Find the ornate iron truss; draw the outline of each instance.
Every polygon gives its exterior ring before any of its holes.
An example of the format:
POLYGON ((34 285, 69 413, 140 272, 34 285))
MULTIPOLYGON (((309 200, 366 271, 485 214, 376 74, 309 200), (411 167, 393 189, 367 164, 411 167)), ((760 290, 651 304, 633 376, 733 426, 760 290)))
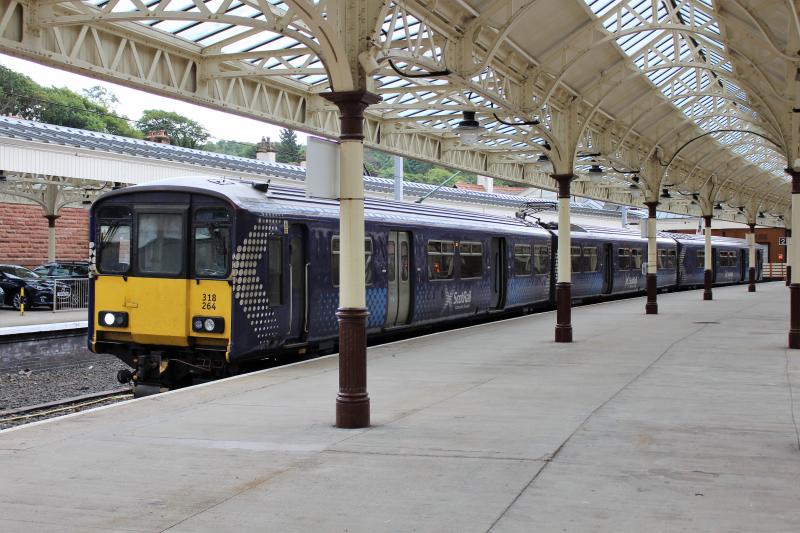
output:
POLYGON ((533 0, 27 0, 0 0, 0 51, 137 88, 328 137, 338 135, 338 112, 319 95, 328 90, 369 89, 384 99, 367 111, 365 142, 369 147, 531 186, 554 188, 550 172, 587 175, 591 164, 602 166, 602 179, 577 179, 575 195, 628 204, 656 198, 663 186, 675 185, 688 194, 661 208, 695 214, 706 213, 717 202, 746 207, 746 217, 753 220, 759 210, 782 216, 789 210, 789 185, 782 168, 800 156, 800 123, 791 109, 800 108, 800 90, 795 80, 800 46, 800 25, 793 2, 772 2, 768 12, 759 12, 757 0, 567 0, 550 9, 533 0), (454 130, 464 111, 473 111, 483 130, 477 145, 463 145, 454 130), (687 140, 714 131, 679 154, 667 168, 663 165, 687 140), (644 195, 634 196, 629 185, 636 169, 644 195), (703 201, 684 201, 693 193, 703 201))

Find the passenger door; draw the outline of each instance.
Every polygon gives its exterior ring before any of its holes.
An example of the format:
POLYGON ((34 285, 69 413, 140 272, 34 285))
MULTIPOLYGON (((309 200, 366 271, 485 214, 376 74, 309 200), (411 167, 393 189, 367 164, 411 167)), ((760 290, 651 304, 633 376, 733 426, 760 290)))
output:
POLYGON ((611 243, 605 243, 603 247, 603 285, 602 294, 611 294, 613 287, 613 247, 611 243))
POLYGON ((507 271, 506 248, 505 238, 493 237, 491 241, 491 297, 490 307, 494 309, 502 309, 505 305, 505 295, 507 271))
POLYGON ((292 340, 302 341, 306 337, 307 329, 308 285, 307 281, 308 267, 306 244, 307 240, 307 229, 305 225, 299 224, 292 224, 289 229, 289 283, 289 316, 290 324, 288 338, 292 340))
POLYGON ((387 310, 386 327, 392 327, 408 323, 411 298, 411 281, 410 277, 411 257, 411 238, 409 232, 390 231, 387 249, 388 308, 387 310))

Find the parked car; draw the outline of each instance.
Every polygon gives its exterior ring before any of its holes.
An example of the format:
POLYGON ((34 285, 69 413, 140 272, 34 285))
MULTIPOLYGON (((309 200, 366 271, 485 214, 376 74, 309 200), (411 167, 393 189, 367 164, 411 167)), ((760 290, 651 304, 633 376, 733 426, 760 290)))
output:
MULTIPOLYGON (((53 303, 54 282, 40 276, 29 269, 18 265, 12 265, 2 264, 0 268, 0 286, 4 293, 3 303, 12 306, 18 310, 24 301, 26 307, 43 306, 52 307, 53 303), (20 292, 22 287, 25 291, 24 300, 20 292)), ((62 298, 69 297, 69 292, 62 291, 56 296, 62 298)))
POLYGON ((62 261, 60 262, 50 262, 39 266, 33 269, 33 272, 43 277, 50 278, 88 278, 89 274, 89 261, 62 261))

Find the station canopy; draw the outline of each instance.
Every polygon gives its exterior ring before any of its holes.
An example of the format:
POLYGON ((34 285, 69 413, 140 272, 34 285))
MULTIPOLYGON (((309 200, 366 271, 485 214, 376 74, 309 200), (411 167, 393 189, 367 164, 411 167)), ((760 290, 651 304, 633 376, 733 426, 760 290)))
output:
POLYGON ((383 99, 366 110, 365 144, 377 149, 530 186, 554 188, 553 174, 575 174, 574 193, 588 198, 636 205, 657 201, 662 210, 780 226, 790 210, 791 182, 784 169, 798 158, 800 94, 800 20, 793 0, 85 0, 0 0, 0 51, 93 76, 331 138, 338 135, 337 109, 319 95, 328 91, 369 90, 383 99))

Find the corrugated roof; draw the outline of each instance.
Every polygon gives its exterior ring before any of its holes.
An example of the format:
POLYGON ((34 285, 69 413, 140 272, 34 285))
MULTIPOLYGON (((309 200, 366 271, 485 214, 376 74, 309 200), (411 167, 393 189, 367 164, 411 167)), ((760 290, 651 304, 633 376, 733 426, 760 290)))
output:
MULTIPOLYGON (((306 170, 300 166, 234 156, 86 130, 48 124, 11 117, 0 116, 0 137, 10 138, 79 148, 193 165, 248 174, 265 178, 276 177, 299 182, 305 181, 306 170)), ((430 197, 449 201, 501 207, 518 208, 526 204, 540 204, 544 210, 557 210, 557 200, 533 198, 510 194, 491 193, 447 187, 441 187, 430 197)), ((391 193, 394 189, 394 179, 364 176, 365 190, 378 193, 391 193)), ((572 209, 581 214, 608 216, 608 212, 602 209, 602 204, 595 201, 572 203, 572 209)), ((404 181, 404 193, 410 196, 421 197, 432 192, 438 186, 430 184, 404 181)), ((629 212, 629 216, 637 217, 629 212)))

